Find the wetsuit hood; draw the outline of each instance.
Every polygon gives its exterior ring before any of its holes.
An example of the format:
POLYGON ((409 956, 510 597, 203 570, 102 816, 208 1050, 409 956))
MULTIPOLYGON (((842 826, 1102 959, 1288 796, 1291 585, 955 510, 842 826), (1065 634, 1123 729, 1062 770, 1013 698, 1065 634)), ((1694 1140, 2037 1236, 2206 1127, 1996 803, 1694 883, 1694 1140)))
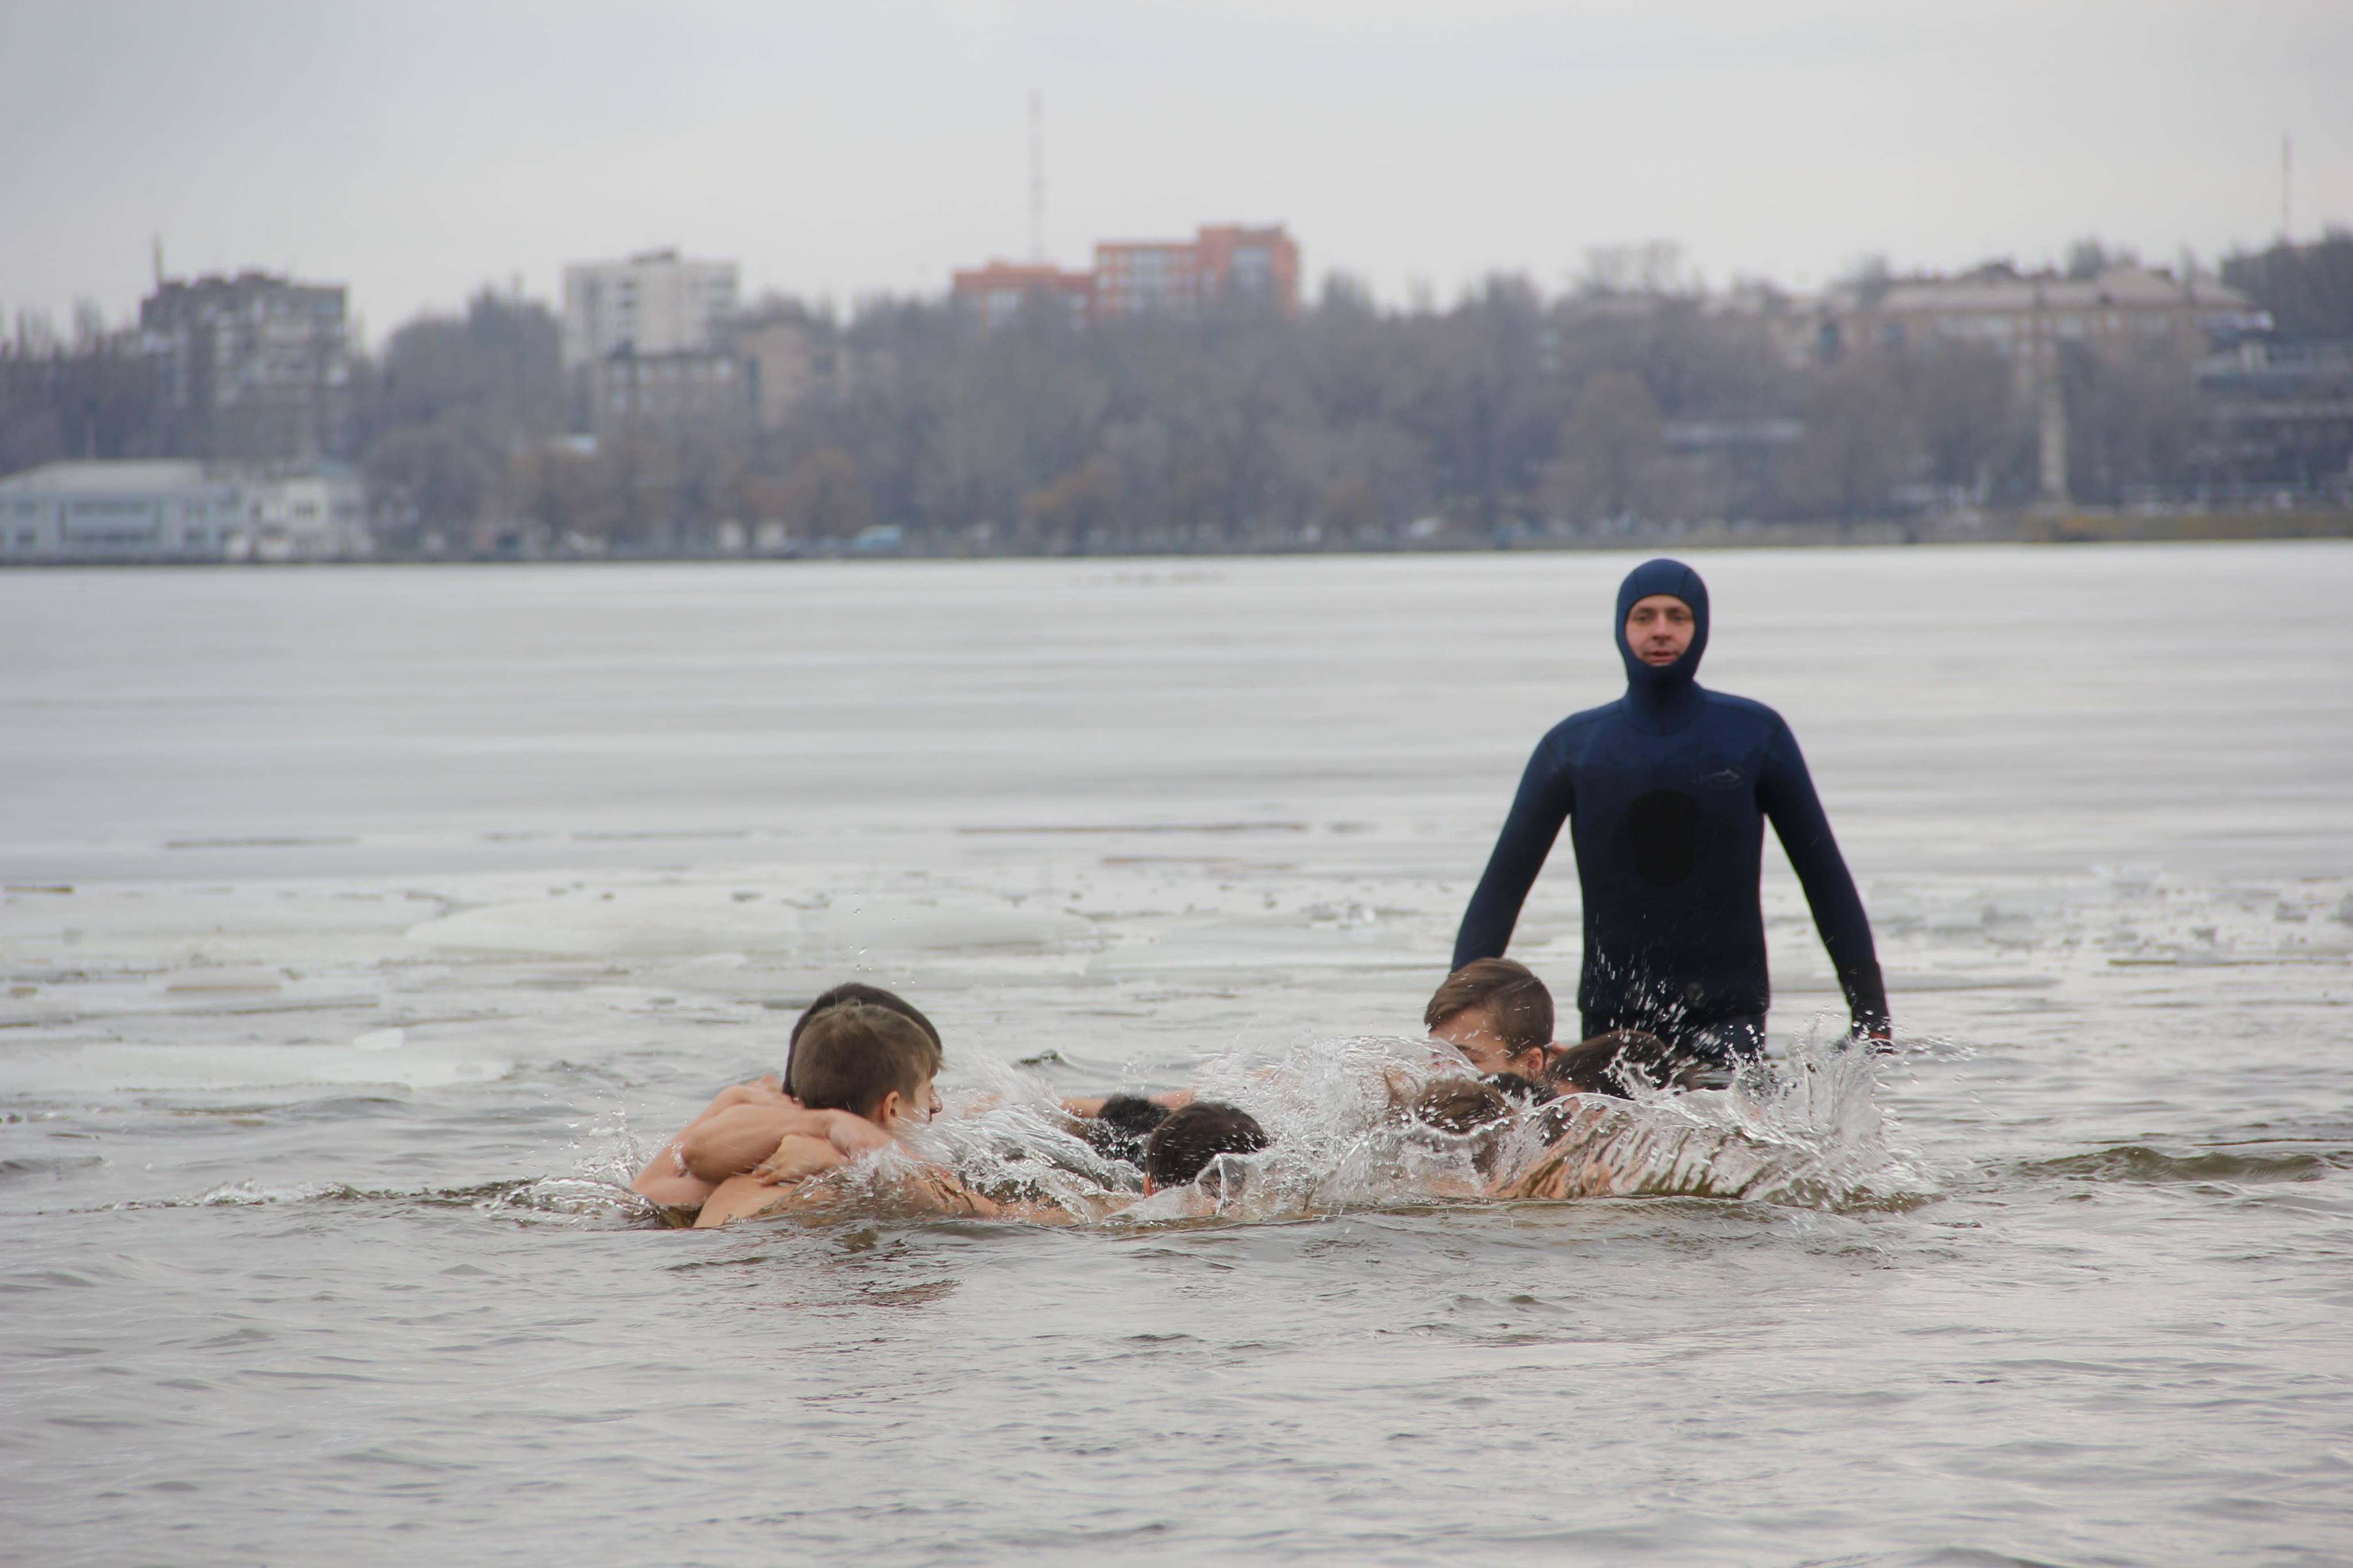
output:
POLYGON ((1614 635, 1627 673, 1628 689, 1625 706, 1630 717, 1647 727, 1677 730, 1697 715, 1704 701, 1694 677, 1709 639, 1708 592, 1697 573, 1679 561, 1659 557, 1637 566, 1621 583, 1617 598, 1614 635), (1654 595, 1670 595, 1689 605, 1694 620, 1693 638, 1683 654, 1672 666, 1651 667, 1637 657, 1627 638, 1625 622, 1637 601, 1654 595))

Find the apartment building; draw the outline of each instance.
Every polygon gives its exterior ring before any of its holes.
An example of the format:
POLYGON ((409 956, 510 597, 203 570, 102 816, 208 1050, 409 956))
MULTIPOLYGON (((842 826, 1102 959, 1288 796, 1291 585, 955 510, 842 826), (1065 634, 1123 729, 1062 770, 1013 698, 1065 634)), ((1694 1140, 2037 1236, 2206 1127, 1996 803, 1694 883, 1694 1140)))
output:
POLYGON ((990 326, 1003 325, 1028 305, 1042 302, 1077 321, 1165 313, 1186 314, 1209 310, 1268 310, 1287 315, 1296 312, 1300 260, 1296 243, 1279 226, 1203 226, 1190 240, 1118 241, 1097 244, 1092 272, 1067 272, 1049 264, 997 261, 952 274, 951 296, 990 326))
POLYGON ((1297 309, 1299 258, 1296 245, 1280 225, 1269 226, 1203 226, 1190 241, 1157 240, 1101 243, 1095 248, 1094 313, 1104 317, 1220 309, 1268 309, 1289 316, 1297 309))
POLYGON ((1954 277, 1840 283, 1812 301, 1792 301, 1767 319, 1784 355, 1793 363, 1823 363, 1851 354, 1930 348, 1940 342, 1975 342, 2022 362, 2052 344, 2079 342, 2110 353, 2158 353, 2193 364, 2221 342, 2269 329, 2270 320, 2245 294, 2210 279, 2179 279, 2167 270, 2128 265, 2105 268, 2092 277, 2023 274, 2005 264, 1993 264, 1954 277))
POLYGON ((566 368, 576 369, 626 350, 644 357, 707 352, 716 347, 718 329, 736 310, 739 274, 735 262, 684 259, 675 248, 642 252, 623 260, 568 265, 564 270, 563 353, 566 368))
POLYGON ((141 350, 156 362, 165 402, 170 450, 199 459, 263 462, 311 459, 340 448, 349 414, 350 372, 345 288, 338 284, 308 284, 257 270, 161 281, 140 307, 141 350))
POLYGON ((952 275, 951 296, 956 302, 976 312, 987 325, 997 327, 1011 322, 1030 301, 1062 311, 1074 322, 1083 322, 1092 315, 1096 280, 1094 273, 1067 271, 1046 263, 1017 263, 997 260, 977 268, 957 270, 952 275))

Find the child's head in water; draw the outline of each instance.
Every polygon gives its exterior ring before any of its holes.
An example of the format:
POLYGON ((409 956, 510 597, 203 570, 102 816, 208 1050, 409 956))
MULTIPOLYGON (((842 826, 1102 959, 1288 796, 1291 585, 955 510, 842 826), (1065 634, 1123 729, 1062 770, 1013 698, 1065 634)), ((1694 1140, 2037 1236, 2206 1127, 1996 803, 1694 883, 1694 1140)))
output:
POLYGON ((1197 1100, 1169 1114, 1152 1131, 1145 1145, 1145 1192, 1148 1194, 1193 1183, 1217 1156, 1223 1153, 1254 1153, 1268 1147, 1271 1140, 1253 1117, 1235 1107, 1219 1102, 1197 1100))
POLYGON ((1482 1074, 1514 1073, 1534 1079, 1543 1073, 1555 1026, 1554 1005, 1549 991, 1527 967, 1504 958, 1476 959, 1449 976, 1432 996, 1425 1011, 1425 1025, 1433 1037, 1455 1047, 1482 1074))
POLYGON ((896 994, 880 987, 855 981, 834 985, 813 999, 797 1017, 789 1032, 787 1059, 780 1079, 785 1093, 801 1099, 796 1078, 802 1039, 814 1022, 836 1008, 854 1004, 884 1009, 896 1014, 916 1026, 930 1041, 933 1056, 933 1075, 936 1077, 943 1047, 940 1032, 922 1012, 896 994))
POLYGON ((932 1083, 942 1063, 937 1043, 902 1012, 854 1000, 832 1006, 811 1020, 795 1047, 794 1062, 799 1100, 808 1110, 841 1110, 891 1131, 899 1120, 929 1121, 933 1100, 932 1083))
POLYGON ((1472 1161, 1482 1175, 1489 1174, 1502 1143, 1501 1133, 1508 1130, 1516 1119, 1517 1110, 1506 1093, 1493 1083, 1467 1079, 1440 1079, 1425 1086, 1409 1108, 1412 1120, 1437 1131, 1469 1140, 1472 1161))
POLYGON ((1694 1088, 1699 1081, 1699 1062, 1687 1054, 1677 1052, 1658 1036, 1641 1030, 1620 1029, 1607 1032, 1555 1054, 1546 1068, 1543 1082, 1556 1093, 1599 1093, 1624 1099, 1639 1085, 1650 1089, 1694 1088))
POLYGON ((1152 1132, 1173 1114, 1170 1109, 1145 1097, 1130 1094, 1109 1096, 1092 1117, 1082 1120, 1082 1134, 1098 1153, 1139 1168, 1144 1164, 1146 1142, 1152 1132))

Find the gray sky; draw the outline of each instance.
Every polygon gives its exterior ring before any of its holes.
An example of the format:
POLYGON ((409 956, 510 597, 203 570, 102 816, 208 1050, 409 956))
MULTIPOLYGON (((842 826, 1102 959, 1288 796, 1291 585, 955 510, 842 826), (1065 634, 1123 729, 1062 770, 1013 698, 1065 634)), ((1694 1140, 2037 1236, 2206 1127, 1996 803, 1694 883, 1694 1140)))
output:
POLYGON ((1314 276, 1344 268, 1398 301, 1419 279, 1444 298, 1488 271, 1518 270, 1556 288, 1593 247, 1670 237, 1712 284, 1742 273, 1810 287, 1873 251, 1905 268, 1955 268, 1993 255, 2045 259, 2089 232, 2162 258, 2268 241, 2280 226, 2280 136, 2294 136, 2295 229, 2353 222, 2353 6, 2337 0, 1764 3, 1727 0, 1229 3, 616 3, 612 0, 0 0, 0 309, 131 310, 147 283, 153 234, 174 274, 259 266, 348 284, 371 338, 492 279, 553 297, 562 264, 665 244, 741 262, 747 294, 773 288, 822 298, 944 290, 950 268, 1027 250, 1027 98, 1044 93, 1050 255, 1082 266, 1094 238, 1187 235, 1199 221, 1285 221, 1314 276))

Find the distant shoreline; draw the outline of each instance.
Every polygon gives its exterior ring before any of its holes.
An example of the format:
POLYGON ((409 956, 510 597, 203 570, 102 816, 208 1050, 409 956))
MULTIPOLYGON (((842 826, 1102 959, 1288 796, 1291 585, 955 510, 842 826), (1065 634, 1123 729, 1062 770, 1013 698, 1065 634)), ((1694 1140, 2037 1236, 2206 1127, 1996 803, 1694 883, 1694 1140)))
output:
POLYGON ((1189 559, 1754 549, 1877 548, 1924 545, 2234 542, 2353 538, 2353 510, 2146 513, 2074 510, 2068 511, 1937 520, 1654 525, 1626 532, 1528 533, 1485 539, 1455 536, 1378 545, 1331 545, 1296 539, 1220 543, 1194 550, 1157 543, 1139 548, 1049 552, 966 549, 867 551, 841 543, 783 552, 700 550, 585 552, 512 550, 464 554, 342 557, 275 560, 106 555, 0 559, 0 571, 104 567, 242 567, 493 566, 522 564, 774 563, 831 562, 1189 559))

